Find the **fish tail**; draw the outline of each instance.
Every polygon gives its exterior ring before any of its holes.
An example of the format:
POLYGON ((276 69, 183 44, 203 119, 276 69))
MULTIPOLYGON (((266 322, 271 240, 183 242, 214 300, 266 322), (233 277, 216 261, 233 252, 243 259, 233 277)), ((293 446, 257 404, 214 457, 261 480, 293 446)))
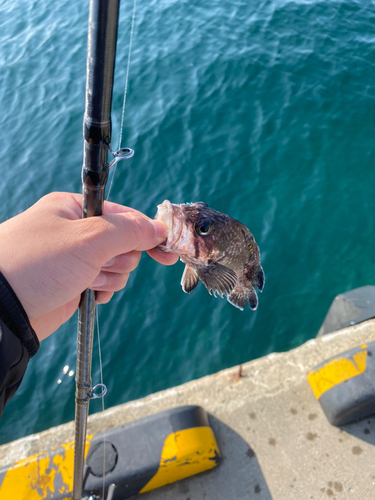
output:
POLYGON ((248 302, 250 309, 255 310, 257 309, 258 301, 257 295, 253 287, 250 289, 237 285, 227 298, 230 303, 241 310, 243 310, 248 302))

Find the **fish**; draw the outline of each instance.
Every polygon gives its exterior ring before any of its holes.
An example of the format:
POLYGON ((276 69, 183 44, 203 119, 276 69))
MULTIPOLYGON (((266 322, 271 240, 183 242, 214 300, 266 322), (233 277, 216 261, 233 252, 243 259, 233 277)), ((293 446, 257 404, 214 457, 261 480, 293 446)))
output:
POLYGON ((247 227, 237 220, 223 213, 216 211, 203 202, 180 204, 174 204, 166 199, 162 204, 157 206, 157 212, 154 219, 163 221, 168 227, 166 234, 166 241, 156 247, 159 251, 179 254, 180 259, 185 265, 181 281, 183 292, 190 293, 201 281, 211 295, 216 297, 216 293, 221 297, 225 296, 230 303, 242 311, 248 303, 251 310, 256 310, 258 305, 258 299, 255 287, 262 293, 265 282, 265 276, 260 261, 260 251, 253 235, 247 227))

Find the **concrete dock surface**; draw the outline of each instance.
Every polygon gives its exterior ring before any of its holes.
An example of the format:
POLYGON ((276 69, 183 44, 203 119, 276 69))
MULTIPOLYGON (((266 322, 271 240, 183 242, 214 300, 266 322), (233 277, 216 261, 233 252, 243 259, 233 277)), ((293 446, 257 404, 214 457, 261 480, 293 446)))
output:
MULTIPOLYGON (((359 500, 375 500, 375 417, 370 417, 356 423, 339 428, 329 424, 305 377, 315 366, 331 357, 375 339, 375 319, 313 340, 289 352, 274 354, 220 372, 149 396, 145 398, 118 406, 89 417, 88 433, 93 434, 170 408, 189 404, 200 405, 208 412, 222 456, 221 465, 211 470, 142 495, 142 500, 240 500, 245 499, 268 500, 310 500, 314 499, 359 500)), ((0 447, 0 467, 35 454, 74 440, 74 421, 13 442, 0 447)))

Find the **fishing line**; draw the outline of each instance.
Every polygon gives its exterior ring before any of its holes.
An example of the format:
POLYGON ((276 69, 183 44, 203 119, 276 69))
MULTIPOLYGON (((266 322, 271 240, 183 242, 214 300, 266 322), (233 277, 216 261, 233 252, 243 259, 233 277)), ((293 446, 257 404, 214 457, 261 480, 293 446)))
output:
MULTIPOLYGON (((98 343, 99 366, 100 372, 100 380, 102 385, 104 385, 103 378, 103 374, 102 357, 101 348, 100 333, 99 324, 98 311, 98 307, 96 307, 96 323, 98 343)), ((103 437, 103 447, 104 451, 103 456, 103 474, 102 493, 102 497, 104 500, 105 484, 105 475, 104 471, 106 470, 105 467, 105 449, 106 439, 105 441, 106 433, 104 428, 103 437)), ((104 395, 101 399, 102 403, 102 411, 104 412, 105 407, 104 404, 104 395)))
MULTIPOLYGON (((98 306, 96 309, 96 323, 97 327, 98 345, 99 362, 100 376, 101 384, 104 385, 103 380, 103 373, 102 360, 101 347, 100 334, 99 327, 98 310, 98 306)), ((102 411, 104 411, 104 396, 100 399, 102 399, 102 411)))
MULTIPOLYGON (((134 0, 133 5, 132 20, 131 25, 129 46, 126 71, 124 92, 120 130, 118 151, 121 147, 122 136, 125 115, 127 92, 128 94, 128 87, 130 67, 131 55, 135 22, 136 6, 136 0, 134 0)), ((103 377, 103 372, 102 357, 100 335, 98 312, 98 306, 96 309, 96 326, 98 342, 99 367, 100 371, 100 382, 102 386, 104 386, 103 377)), ((102 499, 104 499, 105 489, 105 469, 106 455, 105 451, 106 439, 106 434, 104 429, 103 436, 103 471, 102 494, 102 499)), ((115 162, 109 187, 107 193, 106 201, 108 201, 113 184, 117 166, 115 162)), ((105 407, 104 402, 104 394, 101 398, 102 402, 102 411, 104 412, 105 407)))
POLYGON ((120 130, 119 143, 118 149, 122 148, 121 147, 122 135, 123 127, 125 112, 126 104, 126 100, 128 88, 129 75, 131 55, 132 46, 134 29, 135 22, 136 4, 136 0, 134 0, 133 5, 132 21, 131 26, 129 46, 127 65, 125 84, 124 96, 123 103, 122 114, 120 130))
MULTIPOLYGON (((133 39, 134 29, 135 24, 136 4, 136 0, 133 0, 133 7, 131 27, 130 34, 129 48, 128 52, 127 65, 125 80, 124 95, 123 101, 121 121, 120 128, 119 140, 118 151, 121 147, 122 137, 124 121, 126 105, 126 101, 128 89, 129 74, 130 68, 131 55, 133 39)), ((106 200, 108 201, 109 197, 112 187, 116 171, 117 165, 115 163, 111 179, 107 194, 106 200)))

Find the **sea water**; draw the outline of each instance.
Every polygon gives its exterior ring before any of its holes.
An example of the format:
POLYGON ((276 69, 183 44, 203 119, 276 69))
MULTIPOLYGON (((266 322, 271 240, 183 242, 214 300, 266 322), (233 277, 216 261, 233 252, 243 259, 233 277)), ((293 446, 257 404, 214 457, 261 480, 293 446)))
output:
MULTIPOLYGON (((213 299, 201 284, 188 296, 179 286, 184 264, 164 268, 145 255, 125 288, 107 305, 98 307, 104 381, 108 388, 104 407, 120 404, 267 354, 294 348, 315 336, 335 295, 356 287, 375 284, 374 188, 375 184, 375 4, 373 0, 264 0, 207 0, 137 0, 126 109, 121 145, 135 149, 135 158, 119 164, 110 195, 112 201, 134 207, 153 218, 157 205, 167 199, 175 203, 201 201, 244 222, 252 231, 260 247, 266 281, 257 312, 236 310, 224 299, 213 299)), ((57 190, 81 192, 82 140, 86 61, 88 2, 0 0, 0 102, 1 146, 0 217, 2 221, 25 210, 46 193, 57 190)), ((76 316, 41 344, 39 354, 32 359, 17 394, 6 407, 0 426, 0 444, 74 419, 74 375, 76 355, 76 316)), ((133 4, 132 0, 122 1, 121 8, 113 106, 113 148, 118 146, 133 4)), ((95 338, 93 365, 93 384, 100 382, 97 342, 95 338)), ((101 410, 101 402, 91 402, 92 413, 101 410)))

